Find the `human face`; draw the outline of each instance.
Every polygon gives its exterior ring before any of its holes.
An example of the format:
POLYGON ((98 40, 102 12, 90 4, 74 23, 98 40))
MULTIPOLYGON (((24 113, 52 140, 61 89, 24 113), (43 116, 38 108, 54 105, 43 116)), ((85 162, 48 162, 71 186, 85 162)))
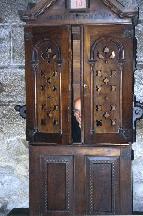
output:
POLYGON ((81 127, 81 100, 79 99, 75 101, 75 103, 74 107, 75 107, 74 111, 74 115, 76 119, 79 124, 80 129, 81 127))

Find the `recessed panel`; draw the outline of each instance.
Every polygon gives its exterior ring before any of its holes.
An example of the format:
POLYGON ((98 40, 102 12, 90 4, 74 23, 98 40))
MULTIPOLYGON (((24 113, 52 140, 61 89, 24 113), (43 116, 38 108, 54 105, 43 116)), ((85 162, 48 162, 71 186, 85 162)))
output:
POLYGON ((73 160, 72 156, 48 156, 43 154, 42 156, 41 154, 41 170, 43 170, 41 177, 41 184, 42 188, 41 189, 42 191, 41 196, 42 204, 41 209, 43 210, 41 211, 45 213, 44 215, 55 215, 57 216, 62 214, 64 216, 71 215, 72 210, 73 190, 73 160))
POLYGON ((88 207, 88 212, 90 215, 95 214, 102 214, 100 213, 107 214, 111 214, 115 213, 115 209, 117 209, 117 205, 119 186, 118 178, 119 176, 119 163, 118 158, 114 157, 87 157, 87 183, 88 181, 87 188, 88 194, 87 199, 88 207))
POLYGON ((67 209, 66 208, 66 164, 59 163, 55 164, 53 163, 49 163, 47 166, 47 186, 47 199, 48 207, 47 205, 48 211, 58 210, 58 211, 67 209))

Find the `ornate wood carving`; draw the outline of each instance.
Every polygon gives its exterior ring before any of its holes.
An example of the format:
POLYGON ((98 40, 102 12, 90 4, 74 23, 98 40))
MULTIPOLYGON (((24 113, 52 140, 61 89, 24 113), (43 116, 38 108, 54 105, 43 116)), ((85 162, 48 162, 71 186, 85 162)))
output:
POLYGON ((87 187, 88 194, 87 198, 88 206, 88 213, 89 215, 102 214, 115 214, 118 208, 118 199, 117 199, 119 191, 119 184, 118 180, 119 176, 119 158, 117 157, 96 157, 88 156, 87 159, 87 169, 88 189, 87 187))
MULTIPOLYGON (((81 14, 80 13, 76 14, 75 13, 75 18, 73 19, 72 14, 68 13, 67 12, 66 3, 65 5, 65 0, 60 0, 60 4, 59 5, 59 1, 55 0, 40 0, 42 1, 38 1, 37 3, 31 10, 23 11, 20 12, 22 20, 27 21, 37 20, 38 19, 45 14, 46 14, 47 11, 51 11, 51 9, 55 7, 55 8, 59 7, 59 11, 62 10, 63 12, 62 14, 60 13, 55 12, 55 14, 51 13, 50 17, 45 17, 48 18, 49 21, 54 19, 56 23, 59 20, 72 20, 74 23, 74 20, 75 19, 78 20, 81 14)), ((120 17, 123 18, 134 18, 136 21, 136 19, 138 16, 138 9, 135 7, 125 8, 123 4, 119 3, 119 1, 115 0, 102 0, 104 6, 104 3, 109 9, 120 17)), ((87 13, 86 14, 86 20, 91 19, 91 15, 91 14, 87 13)), ((106 14, 105 10, 104 13, 102 15, 102 20, 104 16, 107 17, 112 15, 110 14, 106 14)), ((92 18, 92 21, 99 16, 95 17, 97 12, 92 14, 94 18, 92 18)), ((82 18, 80 21, 83 19, 83 15, 82 18)), ((89 10, 90 12, 90 7, 89 10)))
POLYGON ((122 100, 120 91, 122 88, 122 63, 124 59, 124 50, 122 44, 119 43, 110 38, 102 38, 98 40, 94 41, 94 38, 91 38, 91 42, 90 55, 89 64, 91 64, 91 79, 90 83, 91 89, 91 104, 91 133, 96 131, 96 133, 109 133, 118 132, 121 123, 120 122, 122 115, 120 108, 121 100, 122 100), (93 63, 91 63, 94 62, 94 66, 93 63))
POLYGON ((126 8, 123 4, 116 0, 103 0, 104 4, 110 8, 110 9, 121 17, 131 17, 138 16, 138 14, 137 5, 132 5, 134 6, 127 9, 126 8))
MULTIPOLYGON (((126 86, 129 86, 131 93, 132 91, 130 85, 133 81, 132 72, 133 74, 133 68, 132 61, 129 66, 129 64, 131 57, 128 53, 128 47, 130 46, 132 51, 132 39, 125 35, 125 29, 121 26, 120 31, 115 27, 112 26, 112 30, 110 30, 104 26, 101 31, 99 27, 94 28, 87 26, 85 29, 85 39, 84 72, 84 81, 87 85, 87 87, 84 91, 84 117, 86 122, 85 127, 85 142, 88 143, 89 141, 93 143, 104 142, 111 142, 120 143, 130 142, 132 139, 132 99, 132 95, 128 96, 128 91, 126 91, 126 86), (118 35, 116 38, 116 34, 118 35)), ((125 28, 129 31, 131 28, 125 28)))
POLYGON ((25 40, 27 50, 26 51, 26 74, 27 86, 26 84, 27 92, 27 134, 28 139, 33 139, 37 141, 42 139, 44 141, 65 143, 69 142, 69 137, 70 135, 69 130, 70 126, 69 111, 69 83, 70 73, 69 73, 71 66, 71 56, 70 52, 71 48, 70 41, 70 28, 67 26, 61 26, 61 28, 53 27, 46 27, 43 29, 37 31, 37 28, 27 28, 25 32, 29 32, 34 36, 28 40, 25 40), (34 132, 30 138, 30 136, 33 130, 34 132))
POLYGON ((62 64, 61 57, 61 51, 57 44, 53 44, 50 40, 46 39, 44 41, 40 42, 34 46, 33 53, 33 61, 32 59, 33 65, 33 71, 36 75, 36 86, 37 84, 36 90, 37 112, 38 119, 37 122, 39 132, 55 133, 59 133, 60 130, 61 132, 61 125, 60 121, 61 115, 60 116, 61 104, 60 105, 61 97, 61 62, 62 64))
POLYGON ((28 10, 22 17, 28 22, 25 28, 26 60, 26 83, 27 99, 26 103, 27 111, 27 133, 30 143, 30 216, 59 216, 111 214, 126 214, 131 213, 132 200, 131 199, 131 150, 130 152, 133 130, 132 126, 133 121, 132 117, 133 105, 133 73, 134 69, 133 54, 134 24, 131 22, 137 18, 137 9, 127 9, 116 0, 90 0, 90 6, 87 10, 72 12, 65 7, 65 0, 40 0, 33 8, 28 10), (74 93, 74 77, 78 74, 79 79, 77 83, 81 100, 81 143, 72 143, 72 120, 73 115, 75 94, 74 93), (74 61, 75 54, 74 49, 73 40, 78 40, 78 63, 74 61), (74 64, 78 64, 78 71, 74 70, 74 64), (73 71, 75 71, 75 75, 71 76, 73 71))
POLYGON ((39 2, 38 1, 37 5, 35 5, 34 9, 33 7, 31 11, 32 15, 33 16, 37 17, 41 15, 53 5, 58 1, 56 0, 43 0, 39 2))

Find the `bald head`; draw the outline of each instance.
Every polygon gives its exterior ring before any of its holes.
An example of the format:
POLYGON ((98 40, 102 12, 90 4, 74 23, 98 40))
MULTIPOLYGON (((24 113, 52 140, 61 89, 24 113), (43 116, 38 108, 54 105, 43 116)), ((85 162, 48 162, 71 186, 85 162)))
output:
POLYGON ((78 98, 74 101, 74 108, 75 110, 79 110, 81 113, 81 100, 82 99, 78 98))
POLYGON ((79 127, 81 128, 81 100, 82 99, 78 98, 74 101, 74 116, 75 116, 78 123, 79 123, 79 127))

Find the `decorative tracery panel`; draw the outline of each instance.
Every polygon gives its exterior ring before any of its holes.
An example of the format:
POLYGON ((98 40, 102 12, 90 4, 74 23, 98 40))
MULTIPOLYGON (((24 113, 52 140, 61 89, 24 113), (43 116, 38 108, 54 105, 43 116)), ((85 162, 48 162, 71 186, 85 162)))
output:
POLYGON ((102 27, 96 26, 86 26, 85 29, 84 42, 85 44, 83 52, 84 52, 84 86, 87 86, 84 89, 84 139, 87 144, 88 142, 95 143, 125 143, 132 139, 132 108, 133 100, 132 96, 133 94, 132 85, 133 79, 132 75, 133 69, 133 63, 130 62, 132 58, 128 52, 129 46, 132 51, 131 43, 132 45, 132 39, 127 38, 124 34, 124 30, 121 25, 118 29, 114 26, 110 26, 109 30, 107 26, 102 27))
POLYGON ((26 31, 25 35, 30 35, 25 39, 26 49, 26 70, 27 106, 27 139, 34 141, 40 141, 52 143, 60 143, 64 144, 70 143, 70 90, 69 86, 70 80, 70 73, 72 57, 71 52, 71 31, 69 26, 61 26, 58 28, 55 26, 47 26, 43 27, 28 27, 24 30, 26 31))
POLYGON ((42 132, 53 133, 57 133, 61 132, 61 126, 60 122, 61 114, 60 109, 61 111, 61 102, 60 104, 61 98, 61 65, 62 61, 61 56, 61 51, 57 44, 51 43, 51 41, 47 39, 35 45, 33 52, 33 56, 37 56, 35 60, 37 61, 36 67, 34 67, 34 69, 36 73, 36 88, 37 112, 37 116, 38 116, 37 120, 38 130, 42 132))
POLYGON ((114 41, 110 38, 103 38, 92 43, 90 50, 90 57, 89 62, 91 70, 90 74, 91 76, 90 80, 91 92, 91 125, 90 127, 91 133, 113 133, 117 132, 121 126, 122 112, 120 109, 120 103, 122 99, 122 85, 122 74, 124 55, 124 50, 121 44, 114 41))

